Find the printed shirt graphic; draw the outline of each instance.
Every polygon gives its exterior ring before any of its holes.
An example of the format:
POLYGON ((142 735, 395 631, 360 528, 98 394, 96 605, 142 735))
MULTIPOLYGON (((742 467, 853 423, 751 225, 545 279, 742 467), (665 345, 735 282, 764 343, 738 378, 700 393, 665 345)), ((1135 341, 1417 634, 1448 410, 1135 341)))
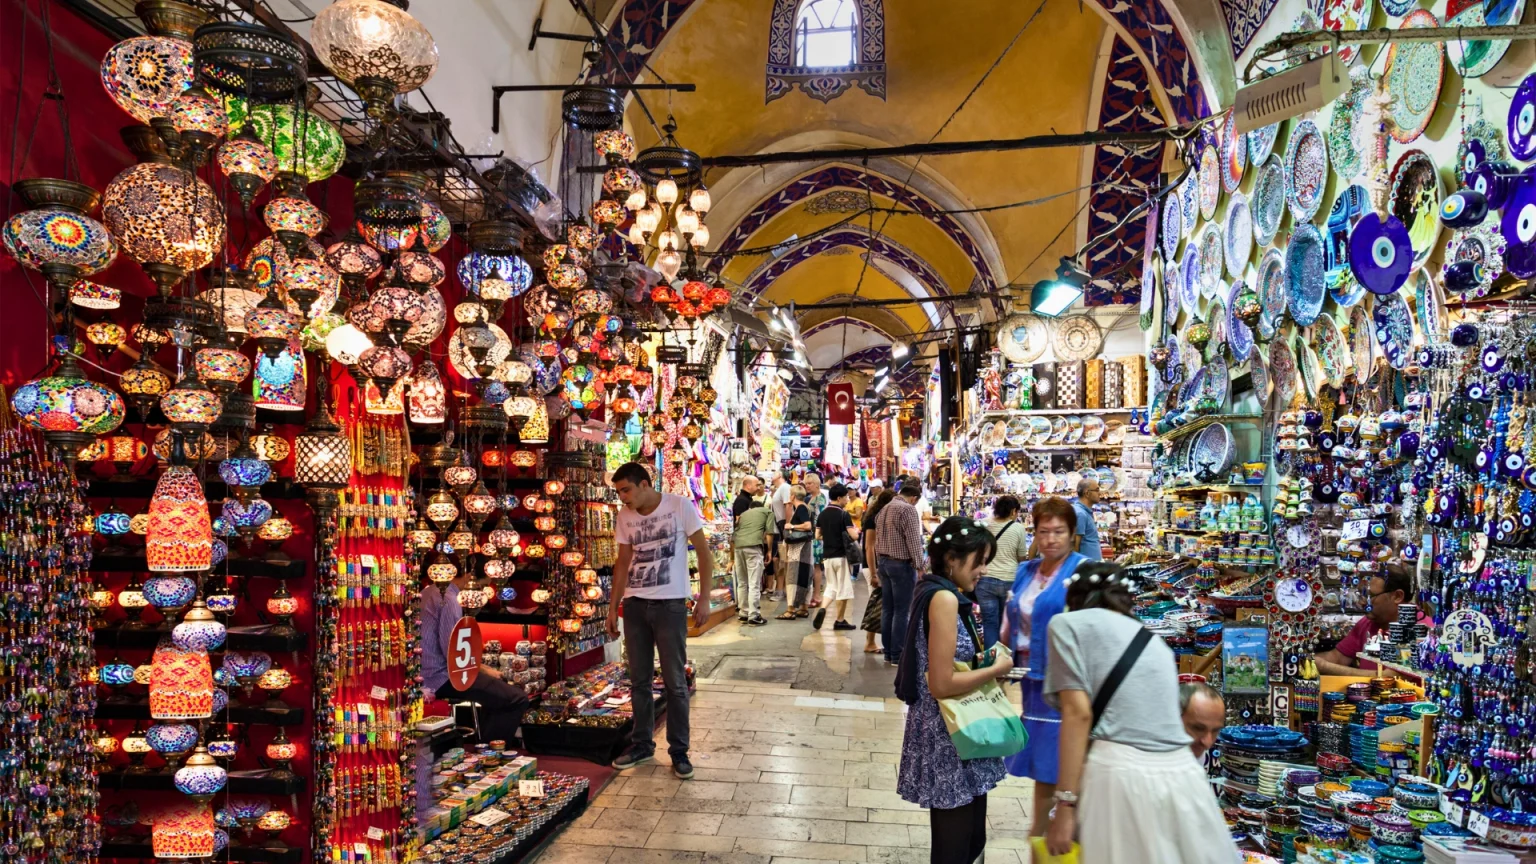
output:
MULTIPOLYGON (((702 528, 702 522, 692 502, 674 494, 662 493, 662 500, 650 514, 643 515, 626 507, 619 510, 616 522, 616 539, 618 544, 632 546, 632 556, 624 596, 648 599, 686 599, 692 596, 688 573, 688 537, 702 528)), ((700 554, 710 554, 706 548, 700 554)))

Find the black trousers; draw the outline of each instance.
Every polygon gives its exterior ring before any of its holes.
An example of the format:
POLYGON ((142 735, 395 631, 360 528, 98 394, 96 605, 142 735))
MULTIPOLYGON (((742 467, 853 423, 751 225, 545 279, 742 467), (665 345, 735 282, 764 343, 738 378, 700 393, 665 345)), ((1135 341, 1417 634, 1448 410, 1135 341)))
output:
POLYGON ((986 841, 986 818, 987 800, 985 794, 960 807, 949 809, 930 809, 931 864, 971 864, 983 853, 986 841))
POLYGON ((452 702, 472 701, 480 704, 478 714, 482 742, 499 739, 510 743, 515 736, 530 705, 529 697, 521 687, 492 677, 481 672, 468 689, 460 691, 445 683, 437 692, 437 698, 452 702))

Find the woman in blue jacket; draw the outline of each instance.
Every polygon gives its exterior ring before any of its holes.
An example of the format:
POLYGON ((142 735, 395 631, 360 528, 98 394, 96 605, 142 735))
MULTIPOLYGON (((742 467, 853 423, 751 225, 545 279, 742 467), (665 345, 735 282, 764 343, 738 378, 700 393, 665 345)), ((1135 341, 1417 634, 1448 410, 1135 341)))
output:
POLYGON ((1032 511, 1036 548, 1040 556, 1020 564, 1007 600, 1001 641, 1015 652, 1014 668, 1026 670, 1022 683, 1023 719, 1030 738, 1026 748, 1006 761, 1009 773, 1035 780, 1031 836, 1044 836, 1053 805, 1057 773, 1060 714, 1045 701, 1043 689, 1048 657, 1047 635, 1051 617, 1065 610, 1066 581, 1086 558, 1072 550, 1077 518, 1074 507, 1064 499, 1052 497, 1037 502, 1032 511))

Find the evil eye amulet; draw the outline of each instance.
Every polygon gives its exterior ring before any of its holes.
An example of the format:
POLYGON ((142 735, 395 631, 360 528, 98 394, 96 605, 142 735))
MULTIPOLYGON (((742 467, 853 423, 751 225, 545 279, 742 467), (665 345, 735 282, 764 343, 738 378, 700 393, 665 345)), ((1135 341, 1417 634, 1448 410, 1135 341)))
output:
POLYGON ((1484 370, 1489 373, 1496 373, 1504 366, 1504 359, 1502 354, 1497 345, 1489 345, 1484 348, 1481 357, 1481 365, 1484 370))
POLYGON ((1500 463, 1499 470, 1501 475, 1510 479, 1517 480, 1521 478, 1527 465, 1523 454, 1516 452, 1506 453, 1500 463))
POLYGON ((1488 400, 1489 395, 1483 383, 1479 381, 1470 383, 1466 387, 1466 396, 1472 400, 1481 402, 1488 400))
POLYGON ((1464 142, 1463 154, 1460 166, 1460 175, 1463 183, 1468 182, 1467 178, 1482 164, 1487 161, 1487 153, 1486 148, 1481 140, 1472 137, 1464 142))
POLYGON ((1351 270, 1359 283, 1373 294, 1386 295, 1396 292, 1406 281, 1413 267, 1414 256, 1407 228, 1396 216, 1388 216, 1384 221, 1377 213, 1367 213, 1356 224, 1349 234, 1349 262, 1351 270))
POLYGON ((1507 118, 1507 137, 1511 157, 1521 161, 1529 161, 1536 158, 1536 73, 1525 78, 1518 87, 1512 99, 1507 118))
POLYGON ((1503 210, 1500 229, 1507 245, 1504 256, 1507 271, 1520 278, 1528 278, 1536 274, 1536 169, 1528 169, 1523 172, 1515 185, 1503 210))
POLYGON ((1318 448, 1325 453, 1333 450, 1336 446, 1337 442, 1333 434, 1328 432, 1323 432, 1318 436, 1317 443, 1318 448))
POLYGON ((1417 561, 1420 553, 1420 548, 1415 544, 1407 544, 1402 549, 1400 554, 1403 560, 1408 561, 1417 561))
POLYGON ((1461 260, 1447 265, 1443 270, 1443 280, 1446 287, 1459 294, 1473 294, 1482 290, 1485 282, 1485 270, 1480 262, 1461 260))
POLYGON ((1456 326, 1452 329, 1450 336, 1452 344, 1461 347, 1470 347, 1478 342, 1480 335, 1476 325, 1463 323, 1456 326))
POLYGON ((1474 226, 1482 222, 1490 212, 1486 196, 1477 190, 1468 188, 1459 190, 1447 196, 1440 206, 1440 219, 1445 226, 1455 229, 1474 226))
POLYGON ((1489 207, 1494 210, 1502 210, 1506 205, 1518 181, 1520 173, 1518 168, 1508 163, 1493 161, 1485 161, 1467 175, 1468 187, 1484 195, 1489 207))
POLYGON ((1529 490, 1536 490, 1536 467, 1527 466, 1523 471, 1521 477, 1521 483, 1529 490))

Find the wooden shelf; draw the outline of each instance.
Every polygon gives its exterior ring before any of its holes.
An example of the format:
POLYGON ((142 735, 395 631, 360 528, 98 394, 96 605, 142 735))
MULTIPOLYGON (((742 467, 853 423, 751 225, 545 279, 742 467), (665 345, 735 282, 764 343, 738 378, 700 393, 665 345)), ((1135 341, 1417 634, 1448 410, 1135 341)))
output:
MULTIPOLYGON (((277 726, 294 726, 304 723, 306 712, 303 707, 292 707, 274 708, 261 705, 250 706, 234 704, 222 712, 215 713, 211 721, 217 723, 230 722, 234 723, 277 726)), ((98 702, 95 714, 96 719, 116 719, 147 720, 151 719, 148 701, 116 702, 103 700, 98 702)))
POLYGON ((1046 416, 1059 415, 1090 415, 1113 414, 1128 414, 1134 411, 1144 410, 1141 406, 1135 407, 1113 408, 1053 409, 1008 409, 983 411, 978 415, 983 418, 1000 419, 1007 417, 1046 416))
MULTIPOLYGON (((304 778, 296 775, 275 776, 272 770, 229 771, 226 790, 233 794, 295 795, 304 791, 306 785, 304 778)), ((173 774, 160 771, 136 772, 120 769, 98 773, 98 785, 103 789, 169 791, 175 791, 173 774)))
MULTIPOLYGON (((292 846, 232 844, 219 855, 220 859, 235 862, 252 862, 256 864, 302 864, 305 858, 304 849, 292 846)), ((152 843, 131 839, 109 839, 103 842, 96 857, 103 859, 153 859, 152 843)))
MULTIPOLYGON (((308 642, 307 633, 299 632, 284 635, 270 633, 270 625, 228 627, 224 650, 247 651, 264 651, 270 653, 296 652, 304 650, 308 642)), ((116 624, 96 629, 94 638, 95 647, 99 649, 134 649, 153 650, 170 632, 168 628, 154 627, 128 627, 121 624, 116 624)))
POLYGON ((1168 487, 1162 487, 1153 491, 1161 493, 1198 493, 1221 492, 1242 492, 1253 491, 1262 493, 1264 487, 1263 484, 1201 484, 1188 486, 1168 487))

